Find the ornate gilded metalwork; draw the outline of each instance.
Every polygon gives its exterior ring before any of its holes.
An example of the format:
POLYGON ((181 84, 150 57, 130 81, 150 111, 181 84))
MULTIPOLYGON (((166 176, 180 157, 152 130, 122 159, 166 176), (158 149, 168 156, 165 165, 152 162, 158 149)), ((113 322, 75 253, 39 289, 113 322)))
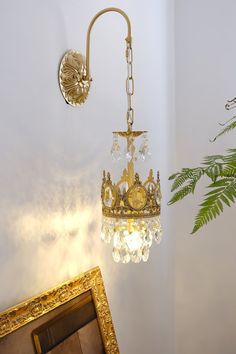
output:
POLYGON ((134 182, 129 186, 130 177, 125 169, 121 178, 116 184, 112 184, 110 173, 106 174, 104 170, 101 192, 102 203, 103 205, 102 212, 105 217, 120 218, 148 218, 160 215, 160 210, 161 196, 159 174, 157 176, 157 180, 154 179, 153 171, 150 170, 147 180, 143 183, 141 182, 138 174, 136 172, 134 182), (106 196, 106 189, 111 186, 116 190, 115 199, 109 207, 105 202, 106 196))
POLYGON ((0 338, 9 334, 30 322, 53 310, 87 291, 91 291, 97 314, 98 321, 106 352, 109 354, 119 354, 118 345, 114 329, 107 299, 101 273, 101 272, 98 266, 62 284, 39 295, 17 305, 1 313, 0 314, 0 338))
POLYGON ((61 62, 59 72, 59 80, 61 91, 67 103, 73 106, 77 106, 83 103, 86 99, 88 95, 90 86, 90 80, 87 76, 85 60, 80 53, 73 50, 69 50, 64 56, 61 62))
MULTIPOLYGON (((116 12, 122 15, 125 19, 127 23, 128 32, 126 40, 127 45, 129 44, 131 48, 132 39, 131 34, 131 26, 130 21, 128 17, 125 12, 118 8, 110 7, 112 8, 107 8, 97 13, 92 20, 89 25, 87 33, 86 46, 86 59, 78 52, 74 50, 68 51, 63 57, 60 65, 59 74, 59 82, 62 94, 65 99, 67 103, 73 106, 78 106, 84 103, 88 95, 90 87, 90 84, 92 80, 90 76, 90 41, 91 31, 94 24, 98 17, 108 12, 116 12)), ((128 80, 127 85, 130 84, 130 80, 128 80)), ((133 86, 133 81, 131 83, 133 86)))
POLYGON ((134 183, 134 185, 130 188, 129 189, 127 193, 127 200, 130 207, 134 210, 139 211, 144 209, 147 204, 148 197, 148 193, 145 188, 140 184, 134 183))
POLYGON ((109 208, 113 208, 115 205, 117 201, 117 191, 115 186, 113 186, 110 178, 110 174, 108 173, 106 185, 104 185, 103 195, 103 199, 102 200, 104 206, 109 208))
POLYGON ((115 134, 116 134, 121 137, 130 138, 135 138, 140 136, 145 133, 147 133, 147 131, 136 131, 128 130, 126 131, 116 131, 112 133, 115 134))

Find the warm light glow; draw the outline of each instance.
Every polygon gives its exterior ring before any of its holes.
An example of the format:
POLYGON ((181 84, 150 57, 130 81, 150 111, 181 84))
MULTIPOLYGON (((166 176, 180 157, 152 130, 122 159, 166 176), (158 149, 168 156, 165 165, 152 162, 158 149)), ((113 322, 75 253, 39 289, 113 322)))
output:
MULTIPOLYGON (((55 238, 71 236, 75 237, 79 234, 82 214, 77 212, 64 214, 58 212, 52 213, 43 213, 36 215, 33 213, 26 214, 21 217, 18 222, 18 227, 20 228, 23 237, 29 239, 36 234, 39 235, 42 235, 44 239, 47 235, 47 238, 55 238)), ((86 213, 83 213, 83 217, 86 221, 86 213)))
POLYGON ((129 263, 131 261, 135 263, 142 261, 146 262, 149 257, 149 250, 154 239, 159 244, 162 238, 162 231, 159 216, 141 219, 114 219, 103 216, 103 220, 101 237, 104 242, 113 244, 113 258, 115 262, 129 263))
POLYGON ((125 232, 125 236, 126 242, 128 247, 131 252, 136 251, 140 249, 142 245, 142 240, 141 235, 139 231, 135 231, 130 233, 127 231, 125 232))

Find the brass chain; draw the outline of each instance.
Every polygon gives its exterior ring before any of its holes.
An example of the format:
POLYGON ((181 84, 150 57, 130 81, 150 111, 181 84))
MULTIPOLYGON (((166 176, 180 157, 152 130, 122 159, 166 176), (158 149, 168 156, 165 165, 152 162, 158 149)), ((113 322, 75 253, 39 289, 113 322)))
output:
POLYGON ((127 69, 127 74, 126 85, 127 101, 128 105, 127 114, 127 120, 128 130, 131 131, 134 120, 134 110, 132 107, 132 97, 134 93, 134 87, 133 68, 132 64, 133 62, 133 53, 131 43, 127 41, 126 53, 127 69))

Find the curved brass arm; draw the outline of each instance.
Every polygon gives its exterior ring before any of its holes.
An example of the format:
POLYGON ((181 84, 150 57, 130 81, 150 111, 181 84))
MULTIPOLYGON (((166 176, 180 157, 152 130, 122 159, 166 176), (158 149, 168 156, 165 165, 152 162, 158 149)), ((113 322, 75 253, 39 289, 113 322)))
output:
POLYGON ((91 30, 94 24, 98 17, 99 17, 105 13, 110 12, 116 12, 121 14, 125 19, 127 23, 128 28, 128 32, 126 40, 131 46, 132 41, 131 30, 131 24, 129 18, 125 12, 118 8, 111 7, 102 10, 96 14, 90 23, 89 27, 88 27, 86 43, 86 72, 86 79, 89 79, 90 77, 90 40, 91 30))
POLYGON ((129 94, 128 100, 129 104, 129 112, 127 113, 133 122, 133 110, 131 107, 131 97, 133 93, 134 84, 132 76, 132 48, 131 25, 130 21, 126 13, 120 9, 114 7, 110 7, 100 11, 94 17, 90 23, 88 28, 86 42, 86 59, 78 52, 74 50, 70 50, 66 52, 61 61, 59 71, 59 83, 62 94, 67 103, 73 106, 80 106, 87 98, 90 88, 91 81, 90 74, 90 37, 92 28, 97 18, 103 14, 109 12, 116 12, 122 15, 127 22, 128 32, 126 40, 127 44, 126 53, 126 60, 128 65, 129 75, 128 79, 126 81, 127 94, 129 94))

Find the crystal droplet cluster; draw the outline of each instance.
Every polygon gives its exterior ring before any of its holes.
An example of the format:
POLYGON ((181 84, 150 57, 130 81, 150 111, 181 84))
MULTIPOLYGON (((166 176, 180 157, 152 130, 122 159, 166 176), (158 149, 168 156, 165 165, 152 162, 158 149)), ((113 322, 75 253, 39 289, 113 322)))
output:
POLYGON ((138 263, 142 261, 146 262, 149 257, 149 250, 154 240, 158 245, 161 241, 162 237, 162 229, 159 216, 155 217, 151 218, 133 220, 127 219, 115 219, 103 217, 103 220, 101 238, 105 243, 112 244, 113 249, 112 254, 115 262, 127 263, 131 262, 138 263))
POLYGON ((127 161, 131 161, 131 160, 135 161, 139 160, 144 161, 151 155, 149 148, 147 133, 146 132, 142 134, 142 138, 143 140, 138 150, 136 146, 135 145, 134 138, 129 138, 129 144, 123 149, 124 153, 122 155, 122 149, 119 142, 117 133, 113 133, 113 142, 111 150, 111 155, 113 159, 113 160, 117 161, 122 159, 123 158, 127 160, 127 161))

